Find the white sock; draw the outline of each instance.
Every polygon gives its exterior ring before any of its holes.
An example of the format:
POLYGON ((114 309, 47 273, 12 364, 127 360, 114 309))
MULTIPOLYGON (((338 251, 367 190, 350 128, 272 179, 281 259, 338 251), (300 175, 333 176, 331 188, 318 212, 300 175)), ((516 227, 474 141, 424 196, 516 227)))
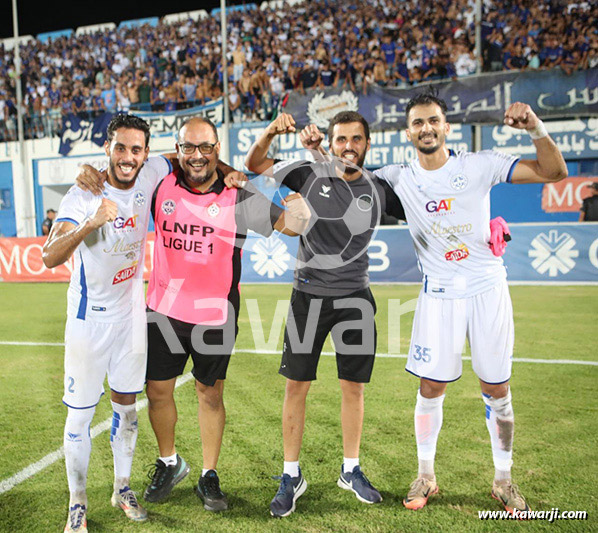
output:
POLYGON ((443 403, 445 396, 444 394, 436 398, 424 398, 418 389, 414 418, 415 431, 417 447, 418 463, 418 475, 430 478, 434 476, 434 462, 438 437, 442 426, 443 418, 443 403))
POLYGON ((88 468, 92 445, 90 434, 90 427, 95 411, 95 407, 84 409, 75 409, 69 407, 65 424, 63 441, 65 457, 65 461, 70 497, 70 507, 77 503, 87 505, 86 486, 88 468))
POLYGON ((138 424, 136 408, 136 404, 126 405, 119 404, 112 401, 113 413, 112 425, 110 437, 110 441, 113 454, 114 472, 114 488, 116 492, 128 486, 129 486, 132 465, 138 432, 138 424))
POLYGON ((359 466, 359 458, 348 458, 344 457, 343 460, 343 473, 351 473, 353 470, 355 466, 359 466))
POLYGON ((209 471, 212 470, 217 473, 216 469, 212 469, 202 468, 202 477, 206 475, 205 474, 209 471))
POLYGON ((284 461, 284 465, 283 472, 284 474, 288 474, 291 477, 298 477, 299 475, 299 462, 297 461, 284 461))
POLYGON ((173 455, 165 457, 159 457, 160 460, 168 466, 175 465, 177 461, 177 456, 176 451, 173 455))
POLYGON ((514 431, 514 415, 512 407, 512 399, 510 389, 504 398, 496 398, 483 394, 481 395, 486 406, 486 424, 490 435, 496 481, 510 479, 510 474, 512 463, 512 450, 514 431))

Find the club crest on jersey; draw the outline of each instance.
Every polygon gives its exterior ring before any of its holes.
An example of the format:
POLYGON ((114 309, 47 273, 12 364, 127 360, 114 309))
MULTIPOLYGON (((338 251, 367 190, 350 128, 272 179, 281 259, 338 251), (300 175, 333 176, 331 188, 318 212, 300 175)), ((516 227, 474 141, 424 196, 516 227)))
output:
POLYGON ((170 215, 174 213, 176 208, 176 204, 174 200, 168 199, 164 200, 161 206, 162 212, 166 215, 170 215))
POLYGON ((466 188, 468 184, 468 178, 461 174, 457 174, 459 175, 452 176, 450 179, 450 184, 453 189, 458 191, 462 190, 466 188))
POLYGON ((367 194, 363 194, 357 198, 357 202, 356 203, 358 208, 362 211, 366 212, 371 210, 373 205, 373 200, 371 196, 367 194))
POLYGON ((207 208, 207 212, 210 217, 214 218, 218 216, 220 212, 220 206, 216 203, 215 202, 210 204, 207 208))
POLYGON ((144 205, 146 201, 146 198, 144 193, 140 191, 139 191, 135 193, 134 198, 134 204, 140 207, 144 205))

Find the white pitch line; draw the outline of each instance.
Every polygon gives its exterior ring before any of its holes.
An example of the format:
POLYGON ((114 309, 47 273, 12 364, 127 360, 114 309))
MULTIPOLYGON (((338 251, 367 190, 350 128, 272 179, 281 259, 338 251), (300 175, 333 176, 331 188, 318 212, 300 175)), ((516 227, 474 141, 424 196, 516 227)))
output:
MULTIPOLYGON (((48 454, 38 461, 29 465, 9 478, 0 482, 0 495, 11 490, 11 489, 42 471, 64 457, 64 447, 60 448, 48 454)), ((92 439, 111 428, 112 420, 111 416, 91 428, 90 435, 92 439)), ((178 378, 175 387, 175 389, 194 378, 190 372, 178 378)), ((139 411, 147 407, 148 402, 147 397, 137 401, 136 410, 139 411)))
MULTIPOLYGON (((513 358, 513 362, 521 363, 544 364, 558 364, 571 365, 594 366, 598 366, 598 361, 571 360, 567 359, 551 359, 529 358, 513 358)), ((29 346, 64 346, 64 343, 31 342, 13 341, 0 341, 0 345, 29 346)), ((270 355, 281 354, 281 351, 271 350, 261 350, 239 349, 235 349, 234 353, 261 354, 270 355)), ((375 357, 384 358, 393 358, 406 359, 408 354, 399 354, 377 353, 375 357)), ((322 355, 329 356, 334 356, 335 352, 322 352, 322 355)), ((462 356, 463 360, 471 360, 470 356, 462 356)))
MULTIPOLYGON (((566 364, 575 365, 598 366, 598 361, 569 360, 565 359, 553 359, 517 358, 513 358, 513 362, 524 363, 549 364, 566 364)), ((263 350, 235 349, 235 353, 260 354, 272 355, 273 354, 281 354, 281 351, 263 350)), ((407 354, 399 354, 377 353, 376 357, 382 358, 403 359, 407 359, 407 354)), ((336 356, 335 352, 322 352, 322 355, 327 356, 336 356)), ((467 360, 471 360, 471 356, 463 356, 462 359, 467 360)))

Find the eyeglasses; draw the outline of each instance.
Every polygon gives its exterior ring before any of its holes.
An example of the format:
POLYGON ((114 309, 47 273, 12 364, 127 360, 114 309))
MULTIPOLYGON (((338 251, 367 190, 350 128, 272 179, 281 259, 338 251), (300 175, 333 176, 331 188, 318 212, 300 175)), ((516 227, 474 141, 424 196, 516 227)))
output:
POLYGON ((178 145, 182 153, 186 155, 194 154, 197 148, 201 154, 206 155, 213 154, 214 148, 217 143, 210 143, 206 142, 198 145, 187 143, 180 144, 178 145))

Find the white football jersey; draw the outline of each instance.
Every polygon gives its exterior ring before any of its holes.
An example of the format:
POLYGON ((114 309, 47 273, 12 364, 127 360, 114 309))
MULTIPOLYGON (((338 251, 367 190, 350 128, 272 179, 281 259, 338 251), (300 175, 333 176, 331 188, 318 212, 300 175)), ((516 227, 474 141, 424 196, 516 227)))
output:
POLYGON ((518 158, 502 153, 488 150, 475 153, 468 152, 452 153, 445 165, 439 169, 431 171, 423 169, 417 159, 408 164, 386 166, 376 171, 376 175, 390 184, 402 202, 422 273, 425 293, 441 298, 463 298, 484 292, 506 277, 506 271, 501 258, 493 255, 489 247, 490 233, 490 189, 500 182, 509 182, 518 158))
POLYGON ((115 322, 131 317, 133 312, 144 312, 143 274, 146 238, 153 192, 160 181, 172 171, 171 163, 163 157, 151 157, 146 162, 140 172, 133 187, 127 190, 117 189, 106 183, 103 196, 96 196, 75 186, 70 189, 61 202, 55 222, 66 221, 79 225, 94 216, 101 204, 102 198, 106 198, 116 203, 118 207, 117 218, 88 235, 74 252, 74 264, 68 291, 68 316, 102 322, 115 322))

